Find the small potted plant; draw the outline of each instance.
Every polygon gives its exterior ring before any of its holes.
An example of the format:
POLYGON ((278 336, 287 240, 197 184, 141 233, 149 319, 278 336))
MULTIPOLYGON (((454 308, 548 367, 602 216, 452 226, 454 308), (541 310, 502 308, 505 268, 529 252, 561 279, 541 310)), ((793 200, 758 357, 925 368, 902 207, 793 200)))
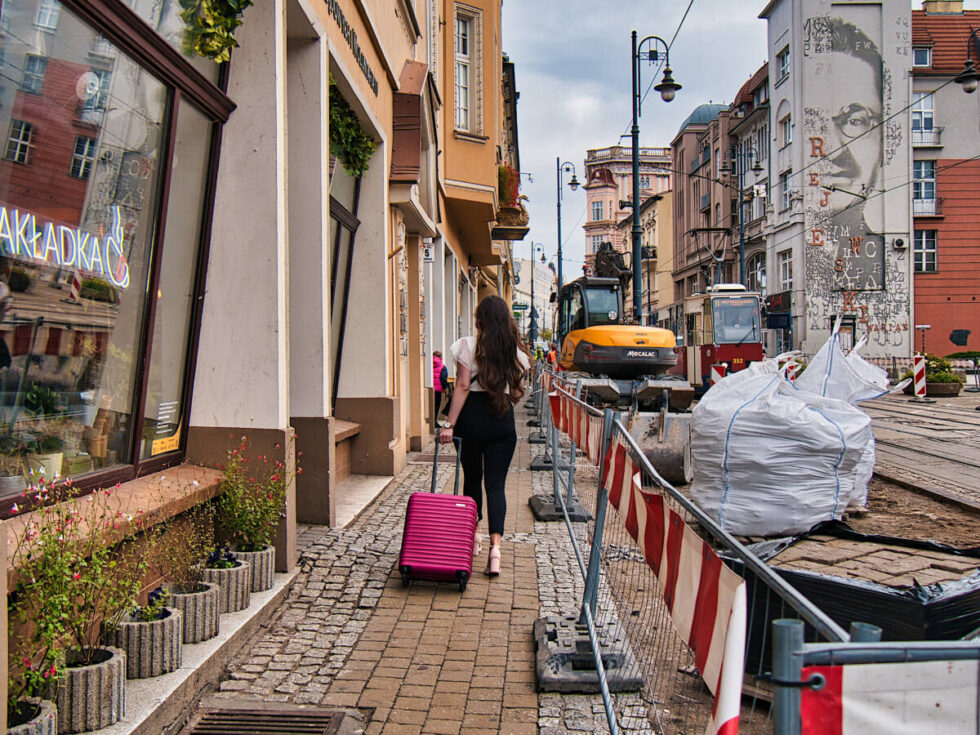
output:
POLYGON ((183 627, 183 643, 188 644, 198 643, 216 636, 219 632, 220 616, 219 585, 205 580, 204 559, 214 547, 213 508, 209 502, 195 506, 169 523, 170 535, 173 543, 169 546, 165 565, 173 607, 181 611, 183 627))
POLYGON ((28 444, 21 436, 7 430, 0 433, 0 497, 22 493, 26 486, 26 477, 29 472, 29 464, 27 458, 28 444))
POLYGON ((259 454, 254 461, 248 455, 248 440, 243 436, 237 446, 227 453, 222 489, 217 508, 219 527, 227 534, 236 558, 249 563, 251 570, 251 592, 261 592, 272 587, 275 568, 275 548, 273 544, 280 522, 284 515, 287 490, 291 481, 291 475, 283 461, 259 454))
POLYGON ((249 565, 245 562, 239 561, 228 547, 216 547, 209 553, 204 565, 204 577, 205 581, 217 584, 219 588, 219 613, 236 612, 248 607, 250 600, 251 582, 249 565))
POLYGON ((64 442, 60 436, 48 433, 43 433, 38 435, 31 444, 31 450, 27 457, 31 464, 47 477, 53 479, 60 476, 64 455, 64 442))
POLYGON ((169 594, 161 586, 148 593, 146 604, 134 608, 125 614, 117 621, 106 623, 106 636, 111 644, 126 652, 127 668, 127 678, 131 679, 157 676, 174 671, 181 666, 183 638, 181 610, 168 606, 169 594))
POLYGON ((40 507, 30 517, 17 541, 13 559, 29 620, 38 617, 42 606, 57 606, 60 623, 58 646, 63 652, 63 666, 57 690, 58 729, 60 733, 100 729, 117 722, 125 712, 126 653, 110 645, 101 623, 114 620, 135 605, 149 563, 143 548, 134 538, 115 543, 115 536, 128 530, 142 531, 142 514, 130 515, 118 510, 112 490, 99 490, 80 497, 69 481, 59 485, 44 479, 27 489, 35 502, 57 501, 40 507))

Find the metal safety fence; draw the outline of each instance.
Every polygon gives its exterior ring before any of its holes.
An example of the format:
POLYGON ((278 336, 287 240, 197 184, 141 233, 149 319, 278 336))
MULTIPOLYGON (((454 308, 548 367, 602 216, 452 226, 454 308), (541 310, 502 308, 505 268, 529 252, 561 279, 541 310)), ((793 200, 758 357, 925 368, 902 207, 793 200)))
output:
POLYGON ((851 635, 798 592, 657 473, 631 433, 629 416, 598 409, 582 400, 581 387, 546 369, 539 369, 530 404, 546 443, 531 469, 550 469, 551 491, 539 504, 552 504, 566 526, 581 579, 581 606, 564 620, 537 621, 539 690, 586 691, 588 682, 601 693, 610 732, 714 733, 738 723, 739 733, 772 733, 774 688, 769 682, 772 657, 771 624, 778 619, 799 620, 808 643, 847 643, 851 635), (619 700, 615 692, 638 691, 642 705, 638 713, 635 698, 619 700))

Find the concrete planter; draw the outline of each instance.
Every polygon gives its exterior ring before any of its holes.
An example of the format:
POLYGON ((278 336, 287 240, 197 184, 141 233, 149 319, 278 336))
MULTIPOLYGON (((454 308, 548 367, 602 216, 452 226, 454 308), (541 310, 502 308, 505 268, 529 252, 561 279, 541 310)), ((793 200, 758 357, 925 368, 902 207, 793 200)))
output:
POLYGON ((263 550, 254 552, 250 552, 235 550, 234 553, 236 558, 249 564, 250 568, 251 585, 250 590, 254 593, 261 592, 269 589, 273 586, 275 567, 275 547, 270 545, 263 550))
POLYGON ((250 600, 251 583, 250 572, 250 565, 244 562, 238 562, 238 566, 225 569, 204 568, 204 581, 217 584, 219 588, 219 612, 222 613, 239 611, 248 607, 250 600))
POLYGON ((127 678, 132 679, 153 677, 174 671, 181 666, 183 638, 182 615, 181 610, 167 607, 162 610, 163 617, 150 621, 136 621, 128 614, 124 617, 115 630, 110 633, 109 640, 117 647, 125 651, 127 658, 127 678))
POLYGON ((104 660, 87 666, 69 667, 60 683, 57 695, 58 733, 76 733, 105 728, 120 720, 125 714, 126 653, 118 648, 107 647, 100 650, 105 654, 104 660))
POLYGON ((34 698, 28 698, 22 701, 38 706, 38 711, 31 720, 16 726, 9 726, 7 730, 8 735, 53 735, 57 734, 58 718, 56 705, 51 701, 34 698))
MULTIPOLYGON (((926 395, 929 397, 954 397, 959 395, 963 387, 963 383, 958 382, 946 383, 926 382, 926 395)), ((914 384, 910 383, 903 391, 909 395, 914 395, 914 384)))
POLYGON ((191 592, 177 592, 171 584, 169 588, 171 606, 181 611, 183 640, 183 644, 195 644, 214 637, 218 634, 220 617, 219 586, 211 583, 202 583, 200 591, 191 592))

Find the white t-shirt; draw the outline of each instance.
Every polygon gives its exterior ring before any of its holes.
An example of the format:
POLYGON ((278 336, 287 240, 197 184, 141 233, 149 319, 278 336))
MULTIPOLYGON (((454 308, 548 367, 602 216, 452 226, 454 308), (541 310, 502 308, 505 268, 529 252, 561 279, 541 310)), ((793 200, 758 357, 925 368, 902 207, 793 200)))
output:
MULTIPOLYGON (((476 336, 467 336, 456 341, 449 349, 449 356, 456 365, 464 365, 469 369, 472 375, 477 373, 477 368, 474 355, 475 356, 476 336)), ((518 349, 516 353, 517 360, 524 370, 528 370, 530 367, 528 358, 524 352, 518 349)), ((481 386, 478 379, 471 381, 470 391, 485 392, 485 389, 481 386)), ((505 388, 505 393, 509 393, 509 388, 505 388)))

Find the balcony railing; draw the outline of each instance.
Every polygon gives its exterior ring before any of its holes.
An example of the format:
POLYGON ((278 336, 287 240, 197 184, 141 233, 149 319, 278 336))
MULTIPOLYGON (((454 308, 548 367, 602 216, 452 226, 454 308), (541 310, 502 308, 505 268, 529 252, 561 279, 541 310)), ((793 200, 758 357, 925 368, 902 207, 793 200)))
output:
POLYGON ((942 146, 941 139, 943 127, 928 129, 913 129, 911 132, 913 146, 921 147, 942 146))
POLYGON ((942 146, 941 139, 943 128, 939 127, 930 129, 913 129, 911 132, 913 146, 920 146, 924 147, 933 146, 942 146))
POLYGON ((913 201, 913 216, 935 216, 942 215, 942 198, 937 198, 925 199, 915 198, 913 201))

